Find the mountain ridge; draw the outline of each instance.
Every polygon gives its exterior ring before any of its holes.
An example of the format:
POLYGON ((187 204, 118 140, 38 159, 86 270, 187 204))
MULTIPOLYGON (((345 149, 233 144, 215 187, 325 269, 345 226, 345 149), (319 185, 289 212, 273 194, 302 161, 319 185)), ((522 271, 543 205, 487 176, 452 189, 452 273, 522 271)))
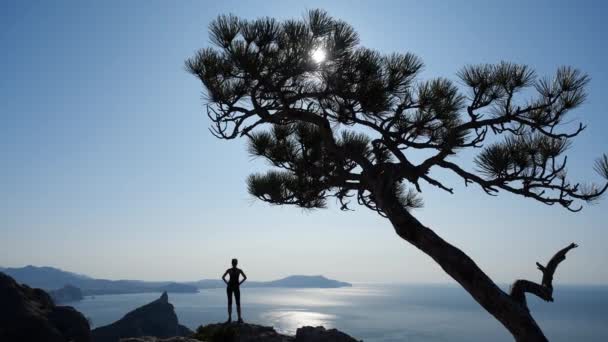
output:
MULTIPOLYGON (((221 288, 226 286, 221 279, 204 279, 187 282, 161 281, 124 280, 116 280, 100 279, 47 266, 36 266, 28 265, 20 268, 3 268, 2 272, 6 273, 21 283, 51 291, 62 288, 67 285, 75 286, 81 289, 84 296, 111 294, 123 294, 149 292, 194 293, 201 289, 221 288)), ((348 287, 353 286, 350 283, 334 280, 321 275, 293 275, 270 281, 253 281, 249 280, 242 285, 246 287, 279 287, 302 288, 325 288, 348 287)))
POLYGON ((19 282, 34 287, 50 291, 60 289, 67 285, 74 286, 80 288, 85 296, 90 295, 119 294, 150 292, 162 292, 168 289, 174 293, 194 293, 198 291, 196 287, 184 284, 177 284, 180 286, 170 286, 177 283, 170 281, 149 282, 137 280, 117 280, 99 279, 47 266, 40 267, 29 265, 21 268, 5 268, 1 271, 7 274, 15 279, 19 282))

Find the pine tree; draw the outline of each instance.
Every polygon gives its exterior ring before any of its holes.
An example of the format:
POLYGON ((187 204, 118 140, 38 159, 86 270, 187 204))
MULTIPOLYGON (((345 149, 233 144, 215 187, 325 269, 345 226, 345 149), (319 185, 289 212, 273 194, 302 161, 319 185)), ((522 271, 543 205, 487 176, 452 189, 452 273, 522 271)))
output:
MULTIPOLYGON (((586 126, 563 125, 568 113, 584 103, 589 77, 577 69, 561 66, 552 78, 538 78, 529 66, 505 62, 464 67, 457 75, 464 85, 460 87, 444 77, 421 82, 418 77, 423 65, 422 61, 412 53, 384 55, 360 46, 358 35, 352 27, 320 10, 311 10, 300 20, 278 21, 270 17, 251 21, 228 15, 219 16, 210 26, 210 36, 214 47, 203 49, 186 61, 187 70, 200 79, 206 91, 207 109, 214 135, 222 139, 247 138, 251 155, 266 158, 274 167, 271 171, 251 175, 248 180, 248 191, 260 200, 279 205, 290 204, 310 209, 326 207, 327 199, 336 198, 343 210, 349 210, 355 201, 388 219, 399 236, 431 257, 483 307, 506 327, 517 341, 547 341, 527 308, 525 293, 531 293, 547 301, 553 301, 553 274, 570 249, 577 247, 574 243, 556 253, 546 266, 536 263, 543 276, 540 283, 516 279, 508 293, 502 290, 462 251, 444 240, 415 218, 412 209, 422 206, 420 183, 451 193, 454 189, 433 174, 432 170, 446 170, 463 179, 465 184, 478 186, 490 195, 507 192, 573 211, 582 209, 581 203, 596 200, 606 191, 608 184, 602 186, 571 182, 567 176, 565 151, 586 126), (466 150, 475 153, 474 165, 464 165, 453 157, 466 150), (419 163, 413 162, 412 153, 428 157, 419 163)), ((595 171, 608 180, 608 157, 604 155, 596 162, 595 171)))

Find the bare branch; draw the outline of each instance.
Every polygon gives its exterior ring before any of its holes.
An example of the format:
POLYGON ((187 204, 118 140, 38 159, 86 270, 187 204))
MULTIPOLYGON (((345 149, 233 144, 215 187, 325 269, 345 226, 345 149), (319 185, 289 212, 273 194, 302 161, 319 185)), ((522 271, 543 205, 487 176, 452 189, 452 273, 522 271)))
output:
POLYGON ((516 280, 511 288, 510 296, 519 303, 527 307, 525 293, 531 293, 546 301, 554 302, 553 293, 553 277, 558 265, 564 260, 566 259, 567 252, 574 248, 578 247, 574 242, 556 253, 547 264, 547 266, 544 266, 537 262, 537 267, 543 274, 541 285, 527 280, 516 280))

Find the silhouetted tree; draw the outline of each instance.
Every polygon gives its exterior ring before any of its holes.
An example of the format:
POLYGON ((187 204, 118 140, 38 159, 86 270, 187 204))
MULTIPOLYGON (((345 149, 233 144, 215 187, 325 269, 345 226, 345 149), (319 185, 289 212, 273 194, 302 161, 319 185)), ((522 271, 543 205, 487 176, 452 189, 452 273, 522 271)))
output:
MULTIPOLYGON (((210 36, 215 48, 204 48, 186 62, 187 69, 201 80, 206 91, 208 116, 213 123, 212 132, 220 139, 248 137, 250 154, 266 158, 276 169, 265 173, 251 175, 248 180, 249 193, 262 200, 277 205, 290 204, 306 208, 324 208, 328 198, 335 197, 345 211, 353 199, 389 219, 398 235, 431 257, 480 304, 506 327, 518 341, 546 341, 526 306, 525 293, 532 293, 547 301, 552 301, 552 279, 556 268, 575 243, 558 252, 545 267, 537 263, 544 276, 540 284, 526 280, 515 281, 509 294, 504 292, 462 251, 444 240, 417 220, 409 209, 422 206, 420 183, 427 183, 451 194, 454 189, 432 174, 432 169, 446 170, 492 195, 504 191, 530 198, 548 205, 557 204, 573 212, 581 209, 577 202, 597 199, 608 186, 583 185, 569 181, 566 175, 566 157, 561 158, 571 142, 585 127, 564 125, 566 114, 584 102, 588 76, 570 67, 560 67, 553 78, 537 78, 533 70, 524 65, 506 63, 466 66, 458 74, 466 89, 464 94, 451 80, 439 78, 419 83, 416 79, 423 66, 422 60, 410 53, 385 55, 359 46, 358 36, 352 27, 320 10, 312 10, 301 20, 278 21, 270 17, 250 21, 231 16, 219 16, 210 26, 210 36), (465 149, 478 151, 472 168, 453 156, 465 149)), ((608 180, 608 156, 604 156, 597 161, 596 170, 608 180)))

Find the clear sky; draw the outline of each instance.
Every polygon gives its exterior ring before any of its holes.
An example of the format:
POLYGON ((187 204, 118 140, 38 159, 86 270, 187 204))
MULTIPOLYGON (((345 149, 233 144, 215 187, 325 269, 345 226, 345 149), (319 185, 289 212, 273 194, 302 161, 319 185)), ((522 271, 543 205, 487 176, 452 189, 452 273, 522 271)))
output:
MULTIPOLYGON (((247 155, 244 141, 218 141, 208 133, 199 82, 184 70, 183 61, 209 42, 206 26, 219 14, 232 13, 248 18, 267 16, 283 18, 300 17, 306 9, 322 8, 353 25, 360 33, 362 45, 385 52, 415 52, 426 62, 424 77, 444 76, 455 80, 455 74, 464 64, 509 61, 529 64, 541 75, 551 75, 559 65, 573 65, 592 75, 587 103, 572 115, 588 124, 588 128, 576 141, 569 154, 570 174, 580 180, 601 180, 590 168, 595 158, 608 150, 608 101, 605 92, 608 87, 607 5, 599 1, 463 1, 459 3, 440 1, 334 1, 330 2, 280 1, 0 1, 0 266, 48 265, 97 277, 155 280, 190 280, 220 276, 232 257, 238 257, 250 279, 263 280, 294 274, 320 274, 350 282, 446 282, 451 280, 428 257, 398 238, 387 221, 361 206, 351 213, 333 209, 308 212, 289 207, 272 207, 252 199, 246 192, 246 175, 265 166, 247 155)), ((510 282, 517 277, 540 278, 533 262, 547 260, 556 250, 575 240, 581 247, 570 253, 556 274, 557 283, 608 283, 608 228, 606 224, 607 200, 575 214, 506 194, 491 198, 476 188, 463 188, 461 180, 452 179, 456 195, 429 188, 424 192, 425 208, 415 212, 421 221, 469 254, 497 282, 510 282)))

